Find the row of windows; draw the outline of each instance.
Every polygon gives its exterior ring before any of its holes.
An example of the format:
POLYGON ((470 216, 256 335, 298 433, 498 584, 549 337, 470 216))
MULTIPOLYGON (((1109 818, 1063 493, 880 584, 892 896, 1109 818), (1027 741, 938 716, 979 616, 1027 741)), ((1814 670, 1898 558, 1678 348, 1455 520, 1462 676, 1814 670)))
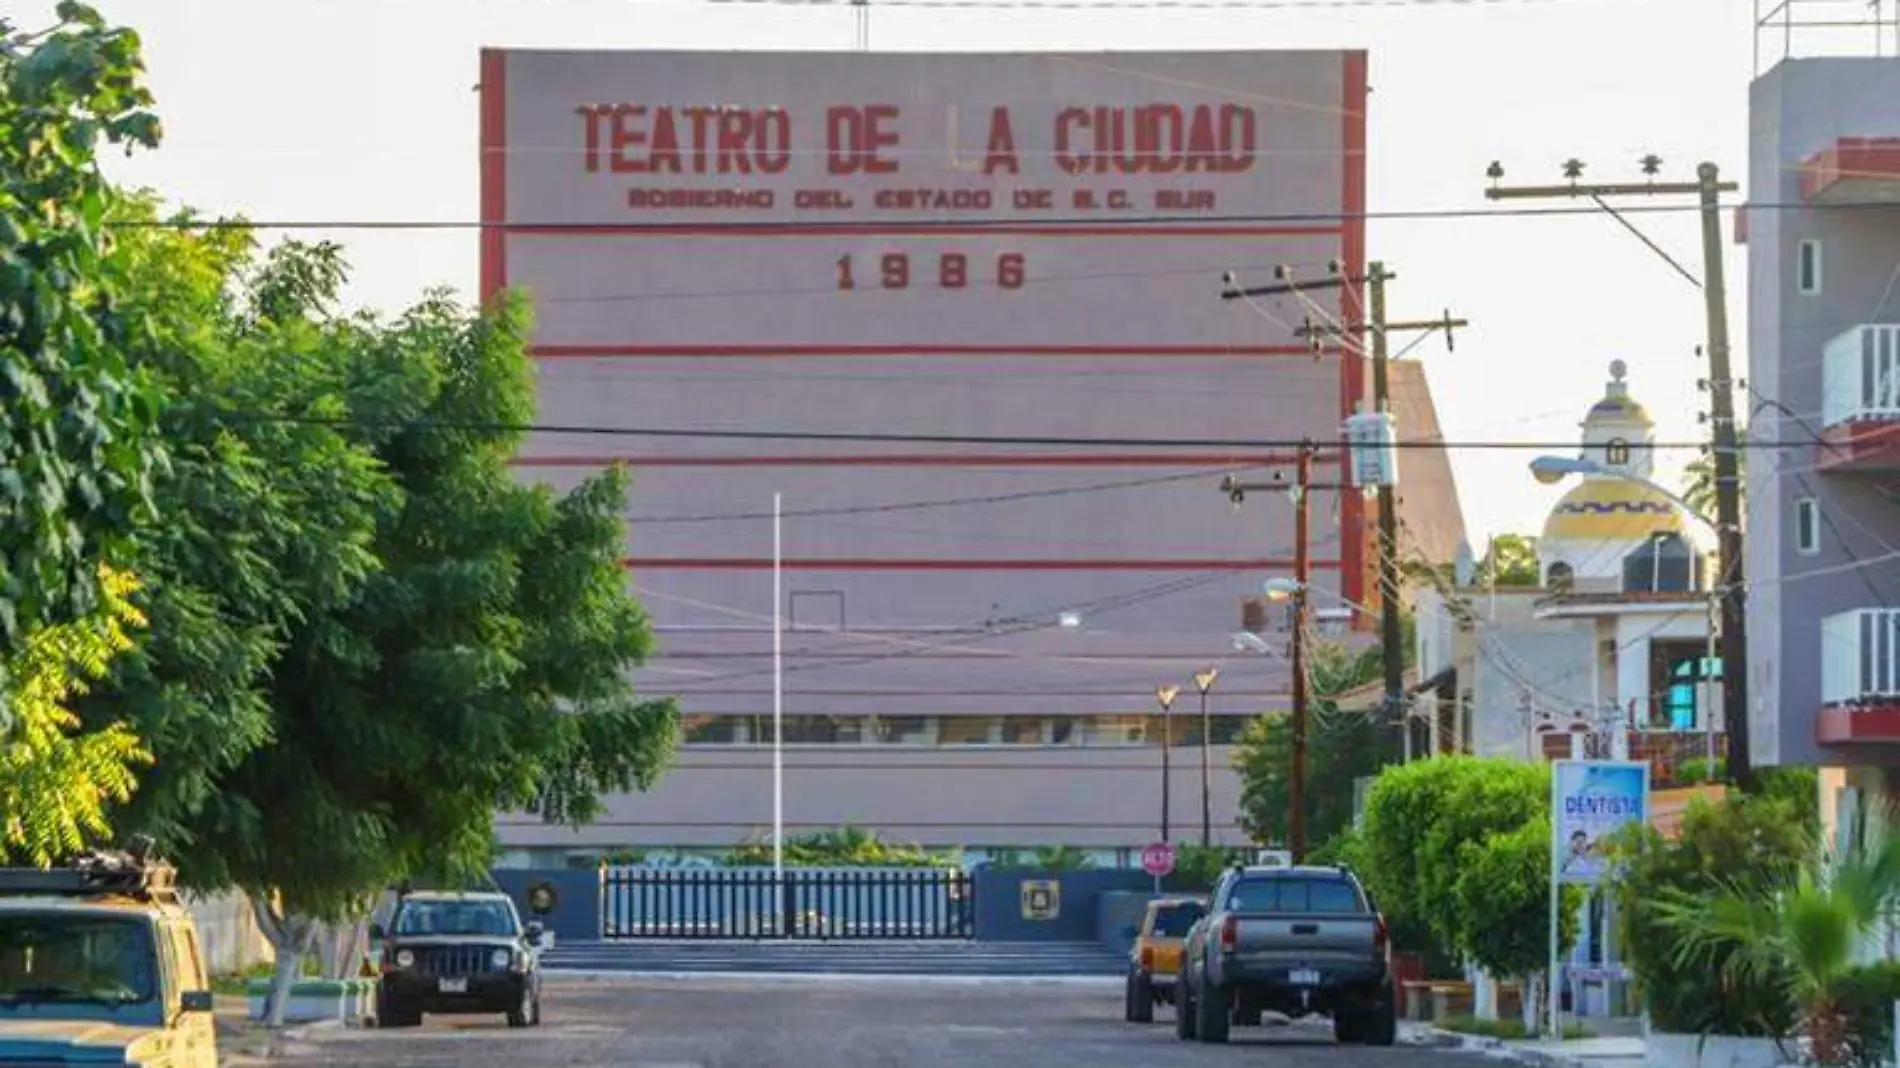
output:
MULTIPOLYGON (((952 747, 969 746, 1052 746, 1119 747, 1157 745, 1163 733, 1161 716, 1052 716, 784 716, 785 745, 891 745, 952 747)), ((770 715, 709 715, 684 718, 684 744, 709 746, 770 744, 773 740, 773 721, 770 715)), ((1199 715, 1168 716, 1174 746, 1200 746, 1202 738, 1199 715)), ((1211 717, 1210 742, 1216 745, 1236 744, 1248 721, 1244 716, 1211 717)))

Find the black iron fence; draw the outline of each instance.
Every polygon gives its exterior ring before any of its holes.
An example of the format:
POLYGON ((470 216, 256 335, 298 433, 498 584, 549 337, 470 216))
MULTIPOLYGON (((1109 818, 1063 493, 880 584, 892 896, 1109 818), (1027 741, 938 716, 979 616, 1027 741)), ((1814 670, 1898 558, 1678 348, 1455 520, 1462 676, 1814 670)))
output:
POLYGON ((602 870, 602 936, 611 939, 899 939, 914 940, 967 939, 973 934, 974 906, 971 877, 959 869, 787 869, 777 876, 771 868, 667 869, 625 867, 602 870))

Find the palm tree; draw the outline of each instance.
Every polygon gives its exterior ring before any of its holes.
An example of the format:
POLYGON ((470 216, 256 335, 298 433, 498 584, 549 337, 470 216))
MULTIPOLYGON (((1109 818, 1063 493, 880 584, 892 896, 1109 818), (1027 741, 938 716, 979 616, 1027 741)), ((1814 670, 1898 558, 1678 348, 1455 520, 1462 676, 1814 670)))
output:
POLYGON ((1764 892, 1732 881, 1711 897, 1675 891, 1656 904, 1661 923, 1678 938, 1677 964, 1715 969, 1729 982, 1780 990, 1808 1035, 1817 1064, 1840 1064, 1846 1039, 1841 984, 1856 966, 1859 948, 1887 921, 1890 907, 1900 900, 1900 834, 1884 828, 1895 826, 1885 820, 1874 842, 1840 855, 1817 844, 1811 859, 1764 892))
MULTIPOLYGON (((1716 514, 1716 487, 1714 453, 1708 452, 1700 455, 1686 467, 1683 499, 1700 515, 1712 517, 1716 514)), ((1737 441, 1737 476, 1745 477, 1747 464, 1746 431, 1738 428, 1736 435, 1737 441)))
POLYGON ((1070 845, 1038 846, 1034 851, 1036 867, 1047 870, 1060 871, 1084 870, 1091 866, 1091 861, 1087 852, 1079 847, 1070 845))

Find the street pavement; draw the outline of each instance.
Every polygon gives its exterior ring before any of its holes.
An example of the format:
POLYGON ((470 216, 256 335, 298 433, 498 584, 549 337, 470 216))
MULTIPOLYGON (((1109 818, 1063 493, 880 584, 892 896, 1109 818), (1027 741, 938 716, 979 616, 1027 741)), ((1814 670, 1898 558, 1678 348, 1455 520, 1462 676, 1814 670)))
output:
POLYGON ((1121 990, 1115 983, 952 983, 881 979, 550 978, 540 1029, 510 1030, 497 1018, 430 1018, 421 1029, 392 1031, 315 1030, 280 1047, 272 1064, 298 1068, 440 1068, 487 1065, 523 1068, 904 1068, 1038 1068, 1075 1064, 1098 1068, 1162 1068, 1243 1063, 1272 1068, 1475 1068, 1496 1063, 1481 1055, 1418 1047, 1337 1047, 1324 1023, 1236 1030, 1230 1047, 1185 1043, 1174 1038, 1169 1011, 1163 1006, 1154 1025, 1132 1025, 1121 1021, 1121 990))

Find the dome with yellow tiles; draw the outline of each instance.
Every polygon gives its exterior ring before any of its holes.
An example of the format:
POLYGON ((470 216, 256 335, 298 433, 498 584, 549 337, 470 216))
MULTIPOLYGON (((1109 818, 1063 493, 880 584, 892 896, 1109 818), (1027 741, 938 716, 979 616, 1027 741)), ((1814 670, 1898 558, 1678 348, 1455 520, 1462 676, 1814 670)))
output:
POLYGON ((1640 483, 1620 479, 1590 478, 1572 488, 1552 509, 1543 528, 1542 538, 1570 541, 1615 541, 1644 542, 1655 534, 1684 533, 1683 519, 1676 505, 1664 495, 1640 483))

